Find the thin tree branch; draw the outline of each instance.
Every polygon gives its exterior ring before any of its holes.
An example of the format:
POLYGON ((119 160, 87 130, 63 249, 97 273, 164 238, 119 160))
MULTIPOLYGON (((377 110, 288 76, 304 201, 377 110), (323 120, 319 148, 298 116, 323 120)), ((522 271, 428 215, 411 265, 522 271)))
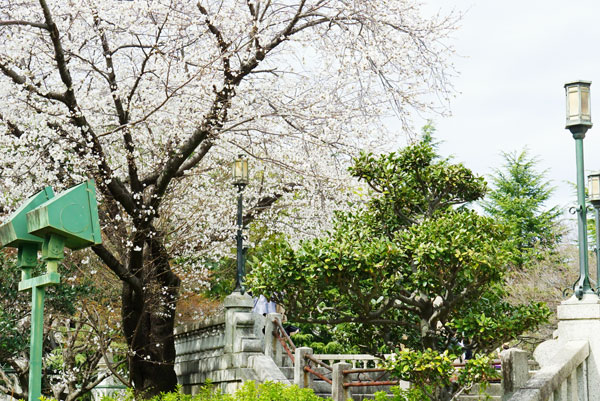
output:
MULTIPOLYGON (((122 100, 118 94, 118 89, 117 80, 110 48, 104 29, 101 27, 100 20, 97 10, 93 9, 93 15, 94 25, 99 35, 104 55, 106 66, 108 70, 107 78, 120 125, 125 127, 130 122, 129 113, 124 109, 122 100)), ((125 147, 127 163, 131 189, 134 193, 142 191, 142 187, 139 179, 138 170, 135 160, 134 153, 135 149, 132 136, 129 128, 123 129, 123 139, 125 147)))
POLYGON ((132 196, 123 185, 116 177, 106 160, 103 149, 93 129, 85 117, 77 102, 73 86, 73 82, 67 64, 58 29, 54 22, 50 9, 47 4, 46 0, 39 0, 50 35, 54 51, 54 56, 59 74, 66 89, 63 103, 68 107, 71 114, 71 121, 80 131, 85 140, 92 142, 92 150, 99 160, 99 167, 103 182, 100 187, 103 191, 104 187, 121 203, 126 211, 133 217, 135 216, 135 205, 132 196))
POLYGON ((104 247, 104 245, 96 245, 91 248, 94 252, 122 281, 126 282, 131 285, 134 290, 140 294, 142 293, 142 287, 141 280, 128 271, 116 258, 113 254, 104 247))
POLYGON ((223 36, 221 32, 212 22, 209 17, 208 11, 198 2, 197 6, 199 10, 205 17, 205 22, 210 32, 215 36, 221 55, 223 59, 224 75, 226 81, 231 81, 233 77, 232 74, 230 64, 230 57, 228 54, 228 49, 231 43, 227 43, 223 36))
POLYGON ((21 20, 7 20, 5 21, 0 21, 0 26, 29 26, 46 30, 49 30, 49 26, 43 23, 34 22, 21 20))
POLYGON ((28 83, 26 78, 18 73, 13 69, 10 68, 7 63, 0 61, 0 71, 9 78, 15 83, 22 86, 27 91, 34 94, 46 99, 52 100, 59 101, 64 103, 66 99, 65 94, 56 92, 42 92, 38 86, 28 83))

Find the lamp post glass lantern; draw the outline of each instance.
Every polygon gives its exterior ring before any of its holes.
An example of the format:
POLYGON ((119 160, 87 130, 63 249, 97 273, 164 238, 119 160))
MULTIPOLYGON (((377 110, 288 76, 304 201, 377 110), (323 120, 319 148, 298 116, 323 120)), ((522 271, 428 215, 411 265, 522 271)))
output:
POLYGON ((579 278, 574 287, 575 296, 579 299, 582 299, 584 295, 594 293, 590 285, 587 246, 587 225, 586 216, 587 210, 585 196, 584 169, 583 146, 583 140, 588 129, 592 127, 591 116, 591 101, 590 90, 591 82, 581 80, 565 84, 566 100, 566 127, 571 132, 576 144, 577 197, 578 203, 576 209, 578 216, 578 235, 579 257, 579 278))
POLYGON ((590 90, 591 82, 587 81, 577 81, 565 84, 566 96, 567 96, 566 107, 566 128, 581 126, 581 128, 585 127, 583 134, 592 126, 591 117, 591 101, 590 90))
POLYGON ((233 292, 239 292, 243 294, 245 290, 243 286, 243 282, 245 274, 245 258, 243 244, 243 219, 242 214, 243 190, 248 183, 249 179, 248 170, 248 160, 241 155, 232 163, 232 175, 233 185, 237 186, 238 190, 237 227, 236 239, 237 247, 237 263, 236 286, 233 292))
POLYGON ((244 186, 248 184, 248 160, 243 158, 241 154, 236 161, 234 161, 232 165, 232 172, 233 184, 237 186, 244 186))

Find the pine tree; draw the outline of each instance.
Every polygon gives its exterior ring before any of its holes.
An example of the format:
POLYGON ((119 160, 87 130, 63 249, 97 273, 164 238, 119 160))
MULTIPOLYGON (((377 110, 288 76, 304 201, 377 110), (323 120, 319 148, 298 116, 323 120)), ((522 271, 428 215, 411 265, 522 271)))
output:
POLYGON ((486 201, 481 202, 485 212, 507 226, 512 231, 512 242, 514 249, 515 266, 521 270, 529 261, 543 259, 548 252, 552 252, 561 240, 560 219, 561 212, 558 206, 548 208, 544 205, 550 198, 554 190, 550 182, 546 180, 546 171, 537 171, 538 161, 535 157, 530 157, 526 149, 518 153, 503 153, 505 163, 502 168, 496 170, 491 178, 494 188, 489 194, 486 201))

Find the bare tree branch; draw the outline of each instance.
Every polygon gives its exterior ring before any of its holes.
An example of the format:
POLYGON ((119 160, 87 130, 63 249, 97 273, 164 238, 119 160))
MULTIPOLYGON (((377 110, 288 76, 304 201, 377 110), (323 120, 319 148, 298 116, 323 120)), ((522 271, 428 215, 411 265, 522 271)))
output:
POLYGON ((105 186, 112 196, 121 203, 128 214, 135 217, 135 204, 132 196, 129 192, 117 178, 108 164, 102 147, 93 129, 85 117, 77 102, 73 87, 73 83, 70 72, 68 68, 58 29, 53 19, 50 9, 47 4, 46 0, 39 0, 50 35, 54 51, 54 57, 57 64, 57 68, 62 81, 66 88, 63 103, 68 107, 71 114, 72 123, 79 128, 85 140, 92 142, 92 150, 99 159, 100 170, 103 180, 100 187, 102 190, 105 186))
POLYGON ((112 253, 105 248, 104 245, 96 245, 91 248, 97 256, 123 281, 129 284, 139 293, 141 293, 142 289, 141 281, 125 268, 112 253))
POLYGON ((48 25, 41 23, 28 21, 20 20, 8 20, 6 21, 0 21, 0 26, 29 26, 33 27, 47 30, 49 29, 48 25))
POLYGON ((0 71, 5 75, 10 78, 13 82, 22 86, 26 90, 30 92, 41 97, 51 100, 59 101, 64 103, 66 99, 65 94, 56 92, 42 92, 38 86, 28 83, 26 78, 18 73, 13 69, 10 68, 6 62, 0 61, 0 71))

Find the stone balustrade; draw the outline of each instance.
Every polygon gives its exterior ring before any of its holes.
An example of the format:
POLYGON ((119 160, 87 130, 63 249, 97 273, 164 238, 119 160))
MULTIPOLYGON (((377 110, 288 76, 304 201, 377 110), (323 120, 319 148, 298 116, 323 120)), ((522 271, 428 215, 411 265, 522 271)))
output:
MULTIPOLYGON (((363 374, 371 372, 381 359, 370 355, 324 354, 312 355, 312 349, 286 345, 292 357, 283 349, 279 339, 272 333, 282 318, 277 314, 270 314, 265 317, 252 313, 253 300, 249 296, 234 293, 225 299, 225 313, 207 321, 177 328, 175 333, 176 351, 176 372, 185 392, 194 394, 208 380, 226 392, 234 392, 245 380, 290 382, 282 372, 289 376, 293 373, 293 382, 301 387, 311 387, 322 395, 332 396, 335 401, 345 400, 355 392, 356 400, 390 386, 376 386, 371 384, 387 380, 380 374, 371 381, 365 376, 360 383, 350 383, 351 369, 363 369, 363 374), (305 359, 306 354, 323 362, 319 365, 305 359), (318 374, 308 372, 307 368, 318 374)), ((600 318, 600 299, 588 296, 581 300, 572 299, 562 303, 558 311, 559 322, 556 339, 548 341, 539 346, 534 355, 541 368, 530 377, 528 355, 523 351, 515 349, 506 350, 501 355, 503 373, 502 386, 502 401, 600 401, 600 318)))
POLYGON ((257 330, 256 325, 263 320, 252 312, 253 302, 251 297, 234 292, 224 300, 224 313, 205 321, 179 327, 175 331, 175 343, 176 353, 175 368, 179 382, 185 393, 195 394, 201 386, 210 381, 213 385, 225 392, 231 393, 241 386, 242 382, 248 380, 263 382, 268 380, 288 382, 272 359, 265 356, 263 352, 264 342, 261 330, 257 330))
POLYGON ((375 367, 381 360, 381 358, 372 355, 366 354, 315 354, 314 357, 325 362, 330 365, 340 362, 346 362, 350 364, 352 368, 360 368, 375 367))
POLYGON ((588 391, 587 360, 590 354, 589 343, 583 339, 579 341, 570 341, 560 345, 560 350, 535 373, 530 379, 526 379, 526 373, 528 366, 526 359, 518 358, 512 362, 505 365, 504 380, 504 395, 503 399, 511 401, 589 401, 588 391))
POLYGON ((504 393, 503 400, 512 401, 600 401, 600 301, 595 294, 587 294, 580 300, 574 297, 561 303, 558 309, 558 329, 555 333, 555 338, 539 345, 533 355, 540 366, 539 370, 526 380, 524 372, 528 369, 522 357, 513 356, 503 363, 503 376, 504 393))

